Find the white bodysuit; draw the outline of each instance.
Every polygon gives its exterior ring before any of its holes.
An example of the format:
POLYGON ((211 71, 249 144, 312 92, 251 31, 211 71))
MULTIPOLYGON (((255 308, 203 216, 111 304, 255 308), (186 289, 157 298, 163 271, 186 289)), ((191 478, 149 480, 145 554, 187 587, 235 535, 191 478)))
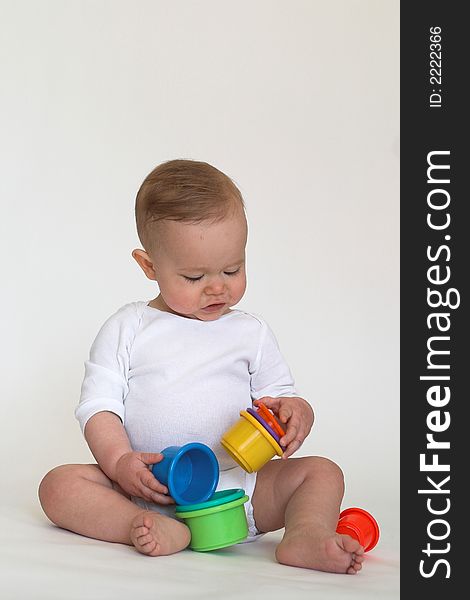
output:
MULTIPOLYGON (((297 396, 293 379, 272 332, 263 319, 256 315, 235 309, 213 321, 203 321, 184 317, 156 309, 141 301, 125 305, 105 322, 92 345, 89 360, 85 362, 85 375, 82 386, 80 402, 75 413, 83 432, 88 419, 100 411, 114 412, 122 421, 134 451, 158 452, 169 446, 179 446, 191 442, 200 442, 209 446, 217 457, 220 469, 219 489, 242 487, 251 498, 257 474, 246 474, 220 445, 221 436, 239 419, 239 411, 251 406, 252 400, 267 396, 297 396)), ((174 515, 174 506, 153 505, 134 498, 142 506, 174 515)), ((255 533, 251 503, 246 506, 251 535, 255 533)))

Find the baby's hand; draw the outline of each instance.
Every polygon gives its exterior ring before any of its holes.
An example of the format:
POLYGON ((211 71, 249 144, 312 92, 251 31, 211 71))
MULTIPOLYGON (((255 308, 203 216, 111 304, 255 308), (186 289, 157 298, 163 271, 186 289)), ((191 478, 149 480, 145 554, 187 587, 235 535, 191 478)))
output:
POLYGON ((168 495, 168 489, 154 477, 153 473, 149 470, 148 466, 159 462, 163 459, 163 455, 158 453, 128 452, 117 461, 115 475, 116 481, 124 491, 133 496, 143 498, 144 500, 160 504, 175 504, 174 500, 168 495))
POLYGON ((281 423, 287 425, 286 432, 280 440, 281 445, 286 448, 281 458, 286 459, 296 451, 298 450, 309 433, 312 427, 314 419, 314 414, 312 408, 303 398, 297 397, 280 397, 276 398, 268 397, 264 397, 254 401, 255 406, 260 402, 266 405, 278 418, 281 423))

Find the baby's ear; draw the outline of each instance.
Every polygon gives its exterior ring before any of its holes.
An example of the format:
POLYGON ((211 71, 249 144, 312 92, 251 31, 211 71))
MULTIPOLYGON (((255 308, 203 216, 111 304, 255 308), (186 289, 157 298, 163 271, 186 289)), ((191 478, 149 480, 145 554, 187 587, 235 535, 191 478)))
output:
POLYGON ((132 253, 133 258, 134 258, 144 272, 147 277, 152 280, 156 280, 156 277, 153 263, 149 256, 145 250, 135 249, 132 253))

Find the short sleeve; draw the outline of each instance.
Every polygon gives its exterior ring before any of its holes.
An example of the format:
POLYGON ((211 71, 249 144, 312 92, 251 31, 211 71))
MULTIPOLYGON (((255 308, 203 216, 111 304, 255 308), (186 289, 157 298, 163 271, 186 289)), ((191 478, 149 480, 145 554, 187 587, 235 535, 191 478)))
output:
POLYGON ((287 364, 280 351, 279 346, 274 334, 268 325, 262 320, 262 326, 258 351, 253 371, 251 373, 251 396, 254 401, 265 396, 278 397, 287 396, 297 396, 294 380, 287 364))
POLYGON ((128 392, 128 377, 130 358, 130 352, 136 331, 137 315, 135 308, 131 305, 126 305, 106 321, 100 330, 91 347, 89 359, 85 363, 85 373, 81 388, 80 401, 75 410, 75 415, 80 425, 82 432, 84 432, 87 421, 98 412, 107 411, 114 413, 124 422, 125 412, 124 401, 128 392))

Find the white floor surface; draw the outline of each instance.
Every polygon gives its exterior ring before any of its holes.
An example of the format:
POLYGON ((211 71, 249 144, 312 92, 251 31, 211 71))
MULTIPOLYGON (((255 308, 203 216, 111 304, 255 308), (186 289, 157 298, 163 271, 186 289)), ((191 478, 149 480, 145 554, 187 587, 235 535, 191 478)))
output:
POLYGON ((279 565, 274 558, 274 550, 283 532, 270 533, 254 543, 243 544, 208 553, 199 553, 187 550, 172 556, 151 558, 139 554, 131 547, 88 539, 60 529, 52 525, 43 514, 39 505, 32 502, 14 506, 3 505, 0 518, 3 541, 0 552, 0 597, 4 600, 90 600, 205 599, 244 600, 270 598, 287 599, 358 600, 399 598, 399 567, 398 534, 393 523, 381 522, 381 537, 378 546, 367 554, 364 569, 356 576, 338 575, 279 565))

